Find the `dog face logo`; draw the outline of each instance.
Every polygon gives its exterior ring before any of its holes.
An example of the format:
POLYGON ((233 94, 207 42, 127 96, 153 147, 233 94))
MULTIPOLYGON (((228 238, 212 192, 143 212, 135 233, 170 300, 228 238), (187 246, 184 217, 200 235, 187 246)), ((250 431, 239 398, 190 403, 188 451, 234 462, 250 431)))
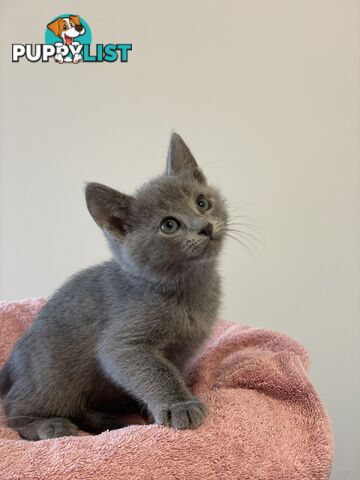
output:
POLYGON ((59 18, 52 22, 47 25, 47 26, 54 34, 62 39, 64 44, 69 45, 73 43, 73 39, 85 33, 85 27, 81 24, 79 16, 72 15, 67 18, 59 18))
POLYGON ((77 63, 83 59, 82 55, 75 50, 81 44, 77 40, 79 36, 83 36, 86 32, 86 29, 78 15, 70 15, 68 16, 60 16, 48 24, 47 27, 54 35, 62 40, 62 43, 56 41, 55 46, 59 46, 62 44, 71 47, 71 51, 76 52, 71 56, 65 56, 59 53, 53 58, 59 63, 70 62, 77 63))

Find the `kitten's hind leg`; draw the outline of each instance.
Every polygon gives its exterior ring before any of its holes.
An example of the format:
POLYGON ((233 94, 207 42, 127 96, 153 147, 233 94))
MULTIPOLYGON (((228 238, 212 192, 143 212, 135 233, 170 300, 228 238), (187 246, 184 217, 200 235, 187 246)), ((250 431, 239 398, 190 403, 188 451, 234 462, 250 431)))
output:
POLYGON ((21 402, 10 401, 5 397, 4 402, 4 406, 7 424, 16 431, 17 431, 22 438, 29 440, 39 440, 62 437, 65 436, 73 436, 78 434, 78 427, 67 418, 63 417, 48 417, 39 415, 35 408, 31 409, 25 403, 21 402))
POLYGON ((57 417, 53 417, 47 418, 31 416, 8 417, 8 423, 10 427, 17 431, 22 438, 29 440, 41 440, 69 436, 74 436, 78 434, 78 427, 67 418, 57 417))
POLYGON ((72 418, 72 421, 81 429, 89 433, 98 434, 103 432, 107 430, 113 430, 122 428, 128 426, 120 420, 118 416, 114 414, 101 412, 89 409, 87 409, 75 417, 72 418))
POLYGON ((67 436, 76 436, 78 433, 78 429, 76 425, 66 418, 58 417, 59 418, 53 417, 55 418, 46 418, 38 420, 37 428, 37 432, 39 440, 46 439, 55 438, 67 436))

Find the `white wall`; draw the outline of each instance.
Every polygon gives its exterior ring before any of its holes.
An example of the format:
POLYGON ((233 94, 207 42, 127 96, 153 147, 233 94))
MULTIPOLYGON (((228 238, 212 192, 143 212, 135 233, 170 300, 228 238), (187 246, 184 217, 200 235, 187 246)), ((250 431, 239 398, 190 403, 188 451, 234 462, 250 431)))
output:
POLYGON ((84 181, 97 180, 128 192, 163 169, 169 133, 174 127, 189 143, 208 176, 222 188, 232 206, 251 203, 238 212, 251 215, 266 234, 260 254, 253 259, 235 243, 228 246, 223 259, 225 290, 223 316, 235 321, 286 332, 305 344, 312 357, 312 376, 329 411, 335 431, 336 459, 332 479, 359 479, 359 386, 360 243, 359 47, 360 43, 359 2, 349 0, 189 1, 63 1, 59 6, 44 0, 33 2, 6 0, 0 6, 1 65, 0 74, 1 123, 0 128, 0 298, 10 300, 50 294, 70 273, 108 257, 104 240, 85 209, 82 189, 84 181), (55 15, 70 11, 85 18, 93 29, 93 43, 133 42, 128 64, 84 64, 76 66, 20 62, 13 65, 10 60, 11 43, 43 42, 44 27, 55 15))

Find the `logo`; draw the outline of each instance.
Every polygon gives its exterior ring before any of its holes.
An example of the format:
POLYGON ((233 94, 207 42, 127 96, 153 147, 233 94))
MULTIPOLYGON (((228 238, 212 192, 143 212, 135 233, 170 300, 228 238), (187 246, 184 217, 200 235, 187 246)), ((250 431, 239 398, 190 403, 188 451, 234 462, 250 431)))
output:
POLYGON ((12 44, 12 61, 16 63, 23 59, 32 62, 48 62, 51 60, 60 64, 69 63, 76 64, 80 62, 88 63, 101 62, 128 62, 129 53, 132 49, 132 43, 120 43, 98 44, 91 46, 92 35, 91 30, 87 22, 81 16, 70 14, 64 14, 56 17, 47 24, 44 44, 12 44))

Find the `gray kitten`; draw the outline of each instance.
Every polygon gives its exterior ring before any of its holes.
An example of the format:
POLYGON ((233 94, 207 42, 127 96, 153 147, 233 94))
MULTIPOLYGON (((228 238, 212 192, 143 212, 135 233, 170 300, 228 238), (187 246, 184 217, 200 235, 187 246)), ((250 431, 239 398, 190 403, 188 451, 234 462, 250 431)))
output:
POLYGON ((203 402, 192 395, 185 384, 182 374, 185 365, 208 336, 217 314, 220 300, 220 281, 217 269, 217 258, 223 243, 228 217, 224 201, 217 190, 208 185, 192 154, 180 136, 174 133, 171 138, 165 174, 145 184, 131 197, 100 184, 91 183, 86 186, 86 199, 89 212, 105 234, 114 258, 100 265, 83 270, 72 277, 52 296, 30 328, 16 344, 7 362, 0 373, 0 390, 8 424, 25 439, 36 440, 76 434, 78 427, 93 433, 124 426, 119 420, 119 414, 146 409, 152 421, 179 429, 196 428, 204 421, 207 409, 203 402))

